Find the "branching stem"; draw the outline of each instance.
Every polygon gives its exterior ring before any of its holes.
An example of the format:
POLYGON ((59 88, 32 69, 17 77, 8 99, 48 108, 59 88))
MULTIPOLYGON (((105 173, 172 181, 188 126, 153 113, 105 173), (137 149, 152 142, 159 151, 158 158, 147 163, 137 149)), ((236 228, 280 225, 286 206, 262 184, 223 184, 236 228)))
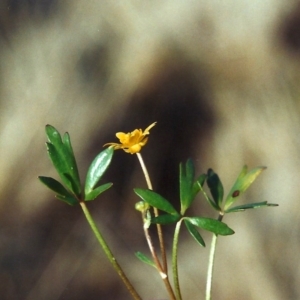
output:
MULTIPOLYGON (((157 269, 164 283, 169 294, 171 300, 176 300, 175 295, 173 291, 172 287, 169 281, 168 274, 164 271, 158 258, 149 233, 148 227, 144 225, 144 231, 147 242, 153 259, 157 269)), ((143 220, 145 217, 146 216, 143 216, 143 220)))
MULTIPOLYGON (((165 246, 163 234, 162 229, 160 224, 157 224, 157 230, 160 247, 161 255, 162 255, 163 269, 166 274, 168 273, 168 269, 167 262, 165 246)), ((153 190, 152 184, 145 164, 144 163, 142 156, 140 153, 137 153, 137 155, 147 183, 148 188, 151 190, 153 190)), ((160 214, 159 213, 157 208, 153 208, 155 217, 156 217, 160 214)))
MULTIPOLYGON (((158 258, 155 250, 149 233, 148 226, 144 226, 144 231, 147 242, 151 253, 157 268, 163 280, 170 297, 170 299, 175 300, 175 295, 171 285, 169 281, 168 275, 168 271, 166 253, 163 235, 162 229, 160 224, 157 224, 157 231, 159 242, 162 259, 162 266, 158 258)), ((153 191, 153 189, 149 174, 145 165, 141 154, 137 152, 137 155, 149 189, 153 191)), ((154 207, 154 209, 153 207, 155 218, 159 215, 158 209, 154 207)), ((146 216, 143 215, 143 219, 145 220, 146 216)))

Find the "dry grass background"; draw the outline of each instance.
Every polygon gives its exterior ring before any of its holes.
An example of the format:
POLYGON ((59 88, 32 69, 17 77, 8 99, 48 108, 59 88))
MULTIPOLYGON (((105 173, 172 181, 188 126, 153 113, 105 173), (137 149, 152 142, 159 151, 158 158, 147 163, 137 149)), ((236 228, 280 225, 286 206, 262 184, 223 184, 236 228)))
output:
MULTIPOLYGON (((70 208, 56 200, 37 180, 38 175, 56 176, 46 155, 44 125, 51 124, 62 132, 70 132, 82 178, 91 161, 105 142, 115 141, 114 132, 146 127, 154 121, 158 122, 143 153, 156 190, 176 202, 178 163, 192 156, 196 162, 198 174, 211 167, 218 172, 227 192, 244 163, 252 167, 265 164, 268 168, 240 202, 266 201, 280 204, 279 208, 261 210, 226 216, 225 220, 237 233, 232 237, 220 238, 217 251, 213 297, 217 300, 300 299, 299 238, 300 154, 299 133, 300 7, 297 1, 270 0, 266 1, 233 0, 225 1, 99 1, 68 0, 30 1, 3 0, 0 5, 0 150, 0 258, 0 299, 54 300, 59 299, 131 299, 106 261, 78 208, 70 208)), ((135 197, 131 188, 145 186, 136 157, 116 151, 113 163, 105 179, 114 181, 114 187, 89 206, 112 248, 144 299, 163 299, 167 296, 155 272, 134 259, 133 251, 146 250, 140 226, 140 216, 134 209, 135 197)), ((186 300, 203 299, 208 253, 183 233, 179 257, 182 292, 186 300)), ((194 214, 210 214, 206 202, 198 201, 194 207, 194 214)), ((167 228, 167 241, 170 248, 172 229, 167 228)), ((210 235, 205 235, 208 245, 210 235)))

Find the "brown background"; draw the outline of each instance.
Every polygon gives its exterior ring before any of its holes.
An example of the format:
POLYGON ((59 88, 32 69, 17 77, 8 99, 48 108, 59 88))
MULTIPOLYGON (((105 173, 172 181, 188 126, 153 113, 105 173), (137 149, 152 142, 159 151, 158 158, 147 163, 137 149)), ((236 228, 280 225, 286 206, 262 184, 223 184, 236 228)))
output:
MULTIPOLYGON (((237 233, 233 236, 219 239, 213 289, 214 299, 246 300, 275 299, 300 299, 299 245, 300 146, 299 133, 300 8, 296 1, 192 1, 82 1, 29 1, 3 0, 0 4, 0 283, 1 299, 55 300, 60 299, 131 299, 105 259, 85 221, 79 207, 72 208, 55 199, 37 180, 37 175, 56 176, 46 154, 44 126, 49 123, 62 132, 70 132, 82 179, 92 159, 101 151, 103 143, 116 141, 114 132, 145 128, 154 121, 159 122, 151 131, 149 143, 142 153, 150 172, 155 189, 177 205, 178 197, 178 164, 191 156, 196 163, 198 175, 211 167, 220 175, 227 193, 244 163, 252 167, 265 164, 268 168, 239 203, 266 201, 280 204, 279 208, 258 210, 225 216, 225 220, 237 233)), ((89 207, 112 248, 144 299, 162 299, 167 297, 163 286, 154 270, 136 260, 133 254, 137 250, 148 252, 142 233, 140 215, 133 209, 137 198, 131 190, 135 187, 146 187, 136 157, 118 151, 104 180, 114 182, 114 187, 96 201, 89 203, 89 207)), ((183 230, 179 254, 183 299, 203 299, 209 248, 201 249, 183 230)), ((199 198, 193 207, 193 214, 215 217, 203 199, 199 198)), ((166 229, 167 245, 170 250, 173 229, 171 225, 166 229)), ((209 246, 210 234, 203 234, 209 246)))

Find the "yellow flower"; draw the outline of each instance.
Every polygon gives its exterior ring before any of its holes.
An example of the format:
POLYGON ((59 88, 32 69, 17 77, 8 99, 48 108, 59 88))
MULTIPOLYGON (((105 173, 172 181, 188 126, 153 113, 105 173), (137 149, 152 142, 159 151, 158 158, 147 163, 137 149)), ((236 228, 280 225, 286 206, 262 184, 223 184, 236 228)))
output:
POLYGON ((107 143, 103 146, 112 146, 115 150, 119 149, 123 149, 124 151, 128 153, 133 154, 140 152, 142 147, 147 143, 148 139, 149 138, 145 136, 150 134, 150 129, 156 125, 156 122, 154 122, 144 130, 144 132, 140 129, 136 129, 133 131, 129 133, 125 133, 121 132, 116 133, 116 137, 120 140, 120 144, 116 143, 107 143))

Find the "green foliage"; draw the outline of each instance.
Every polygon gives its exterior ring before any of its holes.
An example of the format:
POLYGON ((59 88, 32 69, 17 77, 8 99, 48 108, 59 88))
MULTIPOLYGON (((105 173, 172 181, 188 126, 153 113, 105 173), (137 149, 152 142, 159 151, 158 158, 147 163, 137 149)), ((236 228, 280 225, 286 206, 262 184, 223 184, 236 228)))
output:
POLYGON ((173 215, 169 214, 165 214, 155 217, 151 218, 151 223, 158 224, 166 225, 168 224, 172 224, 178 222, 181 218, 180 214, 173 215))
POLYGON ((85 194, 86 200, 91 200, 89 194, 94 191, 93 190, 94 188, 101 178, 111 162, 112 157, 114 152, 113 148, 107 148, 96 156, 96 157, 91 164, 88 170, 85 183, 85 194))
POLYGON ((134 192, 144 201, 151 206, 167 213, 151 218, 151 223, 164 225, 176 223, 183 219, 186 227, 188 231, 191 235, 201 246, 205 246, 205 242, 198 231, 197 227, 210 231, 218 235, 229 235, 235 232, 225 224, 220 221, 208 218, 196 217, 189 217, 185 216, 185 212, 192 204, 198 192, 202 190, 202 192, 206 178, 214 199, 214 206, 219 212, 221 209, 219 205, 222 203, 223 193, 223 186, 217 174, 210 169, 207 175, 205 174, 198 177, 196 181, 194 179, 194 174, 195 172, 193 163, 190 158, 185 165, 180 163, 179 185, 180 183, 180 193, 181 213, 179 214, 170 202, 160 195, 149 189, 134 189, 134 192))
POLYGON ((230 206, 235 202, 236 202, 239 196, 247 190, 250 186, 266 167, 257 167, 253 169, 248 172, 248 167, 245 165, 242 169, 236 181, 230 191, 225 201, 225 203, 224 210, 227 211, 230 206))
POLYGON ((186 227, 191 236, 202 246, 206 245, 198 230, 200 228, 212 232, 217 235, 229 235, 234 234, 234 231, 221 221, 209 218, 197 217, 185 216, 186 210, 190 207, 199 191, 201 191, 207 200, 216 211, 223 216, 226 213, 244 211, 244 210, 269 206, 276 206, 276 204, 270 204, 266 202, 261 202, 237 206, 229 208, 236 200, 254 181, 265 167, 258 167, 248 172, 246 165, 242 170, 225 201, 225 206, 227 209, 222 208, 224 193, 223 185, 218 175, 210 168, 206 174, 201 175, 194 181, 195 171, 193 162, 190 158, 185 164, 180 163, 179 185, 180 183, 180 199, 181 209, 179 214, 171 203, 165 198, 151 190, 145 189, 134 189, 134 191, 145 203, 167 213, 151 218, 151 223, 166 225, 176 223, 183 219, 186 227), (206 194, 203 188, 205 180, 212 196, 212 199, 206 194))
POLYGON ((191 235, 201 246, 205 247, 205 243, 202 237, 196 228, 188 219, 184 219, 184 222, 187 229, 191 235))
POLYGON ((218 175, 211 169, 209 169, 207 173, 207 181, 206 181, 209 188, 215 204, 215 207, 220 211, 223 198, 224 192, 223 186, 220 180, 218 175))
MULTIPOLYGON (((82 200, 81 189, 81 184, 76 161, 72 147, 70 137, 66 132, 62 138, 59 132, 51 125, 46 125, 46 134, 48 138, 47 147, 47 151, 50 159, 61 179, 63 184, 52 178, 51 177, 39 176, 39 180, 50 189, 56 193, 56 198, 70 205, 78 204, 82 200)), ((90 166, 86 177, 84 201, 88 201, 93 200, 106 190, 112 186, 112 183, 107 183, 95 188, 95 187, 100 180, 110 164, 114 151, 112 148, 107 148, 97 155, 90 166)))
POLYGON ((114 184, 111 183, 108 183, 104 184, 100 186, 95 189, 90 191, 88 195, 87 193, 85 196, 85 201, 90 201, 95 199, 96 198, 102 193, 108 189, 114 184))
POLYGON ((133 190, 139 197, 147 203, 154 207, 155 207, 160 210, 166 212, 171 215, 178 216, 179 214, 169 201, 165 199, 165 198, 151 190, 147 189, 141 189, 137 188, 133 190))
POLYGON ((81 193, 81 188, 79 175, 73 151, 70 140, 69 134, 65 132, 63 139, 57 130, 51 125, 46 125, 46 134, 48 138, 47 147, 48 154, 51 160, 61 179, 68 189, 78 197, 80 197, 81 193))
POLYGON ((135 256, 141 261, 155 268, 156 269, 157 269, 155 264, 149 257, 142 253, 138 251, 138 252, 135 253, 135 256))
POLYGON ((218 235, 231 235, 235 232, 224 223, 214 219, 209 218, 197 217, 188 217, 190 218, 185 217, 185 220, 198 227, 214 233, 218 235))
POLYGON ((274 207, 279 205, 277 204, 268 203, 267 201, 263 201, 263 202, 252 203, 238 206, 233 207, 225 211, 225 213, 237 212, 244 211, 248 209, 252 209, 264 207, 274 207))
POLYGON ((213 201, 208 197, 202 189, 203 194, 208 201, 215 210, 223 214, 232 212, 236 212, 243 211, 249 209, 264 207, 269 206, 278 206, 275 204, 271 204, 266 201, 262 202, 253 203, 237 206, 230 208, 231 205, 236 202, 240 195, 245 192, 266 167, 258 167, 253 169, 248 172, 247 170, 247 166, 244 166, 237 179, 226 198, 224 207, 223 209, 221 205, 223 201, 223 196, 224 192, 222 183, 218 175, 211 169, 208 170, 207 175, 207 184, 213 197, 213 201))
POLYGON ((194 165, 191 159, 189 159, 184 166, 181 162, 180 167, 180 173, 179 177, 180 189, 181 212, 181 214, 184 214, 187 208, 189 208, 194 198, 193 199, 194 191, 193 187, 194 181, 194 175, 195 171, 194 169, 194 165))
POLYGON ((57 198, 65 202, 70 205, 74 205, 78 203, 78 200, 69 192, 68 191, 61 183, 50 177, 38 176, 39 180, 50 189, 56 193, 56 198, 57 198))
MULTIPOLYGON (((245 192, 266 167, 258 167, 248 171, 247 166, 244 166, 224 202, 224 188, 219 176, 212 169, 208 169, 207 174, 202 174, 195 179, 195 168, 193 160, 189 159, 184 163, 179 164, 179 184, 180 214, 174 207, 171 202, 152 190, 137 188, 133 190, 142 200, 135 205, 136 209, 141 212, 143 220, 143 227, 152 257, 152 259, 140 252, 135 253, 138 259, 156 269, 164 280, 171 299, 181 299, 178 275, 177 261, 179 236, 182 220, 189 233, 199 245, 205 247, 205 243, 199 231, 201 229, 212 232, 213 236, 209 261, 207 299, 209 299, 211 284, 214 255, 217 237, 220 235, 225 236, 234 234, 234 231, 221 221, 226 213, 238 212, 256 208, 277 206, 266 201, 240 205, 232 207, 241 194, 245 192), (176 223, 174 234, 172 250, 172 267, 175 291, 174 295, 171 285, 168 282, 167 263, 161 225, 173 224, 176 223), (188 216, 187 211, 191 206, 200 191, 211 206, 218 214, 217 219, 195 216, 188 216), (157 230, 161 253, 162 263, 157 255, 148 230, 151 224, 157 224, 157 230), (210 191, 211 199, 206 193, 204 189, 205 181, 210 191), (155 208, 153 217, 151 208, 155 208), (164 213, 158 215, 158 210, 164 213)), ((80 203, 89 224, 106 255, 130 292, 135 299, 141 299, 125 275, 102 236, 94 222, 84 202, 93 200, 112 186, 112 182, 98 185, 112 160, 114 149, 123 149, 127 147, 127 139, 132 138, 131 134, 135 133, 137 138, 131 140, 133 146, 137 143, 142 141, 149 130, 156 123, 152 123, 143 133, 139 130, 126 134, 125 144, 121 141, 122 145, 111 143, 105 144, 110 146, 97 155, 88 169, 83 193, 78 170, 69 134, 65 133, 62 137, 58 131, 51 125, 46 125, 46 133, 48 140, 46 144, 49 157, 58 174, 61 179, 62 183, 50 177, 39 176, 39 180, 56 194, 56 198, 72 206, 80 203)), ((131 154, 137 153, 149 188, 151 188, 150 179, 139 152, 132 151, 131 154)))
POLYGON ((180 211, 182 215, 184 215, 187 209, 190 207, 199 191, 200 191, 204 183, 206 178, 206 174, 203 174, 198 177, 196 181, 194 181, 195 172, 195 168, 192 160, 188 159, 185 165, 181 163, 180 166, 179 182, 180 190, 180 197, 181 209, 180 211))
MULTIPOLYGON (((192 199, 195 199, 196 195, 203 189, 203 186, 207 177, 207 175, 205 174, 203 174, 199 176, 193 184, 192 191, 192 199)), ((190 205, 192 204, 191 202, 190 205)))

